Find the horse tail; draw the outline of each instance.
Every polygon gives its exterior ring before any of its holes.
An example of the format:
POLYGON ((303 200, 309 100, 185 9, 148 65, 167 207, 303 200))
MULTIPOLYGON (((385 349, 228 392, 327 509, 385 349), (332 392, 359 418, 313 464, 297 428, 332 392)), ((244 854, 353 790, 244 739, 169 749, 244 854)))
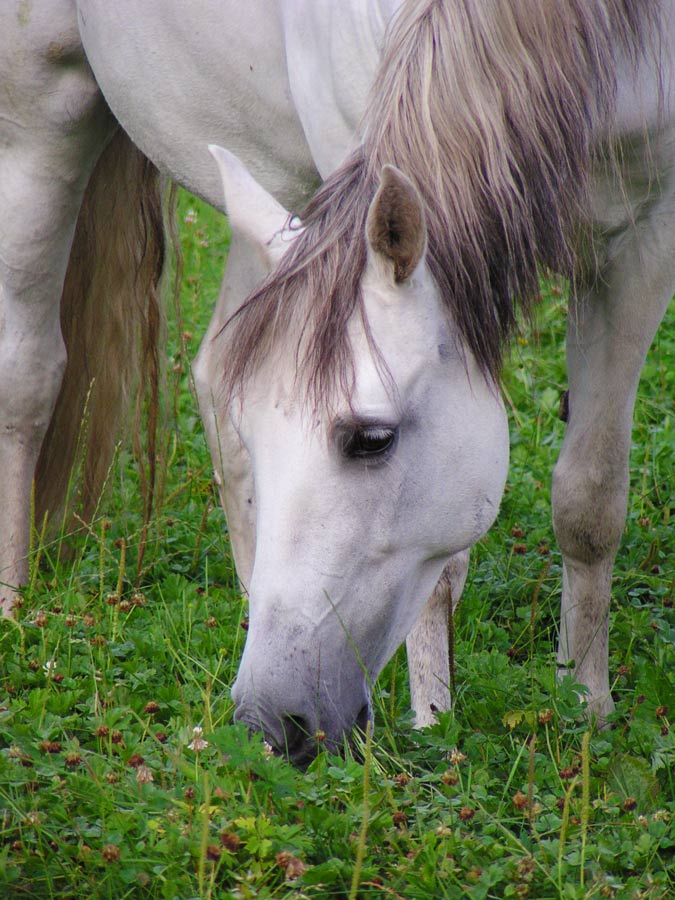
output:
POLYGON ((145 462, 140 465, 144 500, 144 518, 147 523, 153 504, 161 368, 160 364, 163 315, 160 299, 160 282, 165 260, 163 184, 158 171, 120 128, 100 157, 88 183, 79 214, 61 299, 61 327, 67 351, 67 362, 61 389, 41 451, 35 475, 35 523, 40 529, 46 515, 52 524, 64 508, 74 508, 85 521, 92 520, 108 477, 122 429, 135 396, 134 445, 146 444, 145 462), (147 435, 145 442, 139 437, 141 419, 146 421, 147 435))

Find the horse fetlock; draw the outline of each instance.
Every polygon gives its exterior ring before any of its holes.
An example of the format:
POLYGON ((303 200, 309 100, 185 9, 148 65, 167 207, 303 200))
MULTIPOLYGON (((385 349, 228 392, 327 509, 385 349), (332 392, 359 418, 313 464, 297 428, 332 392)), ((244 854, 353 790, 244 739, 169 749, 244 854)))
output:
POLYGON ((608 661, 609 609, 613 558, 589 565, 568 559, 564 561, 558 656, 559 675, 571 671, 578 682, 587 688, 586 699, 589 714, 600 721, 604 720, 613 707, 609 686, 608 661))
POLYGON ((0 581, 0 616, 11 618, 15 607, 22 601, 17 587, 13 587, 10 582, 4 584, 4 578, 7 577, 14 583, 18 585, 23 584, 27 581, 28 575, 28 570, 27 565, 12 575, 4 575, 0 581))
POLYGON ((586 699, 587 706, 586 707, 587 717, 601 729, 608 727, 609 723, 609 718, 616 708, 608 687, 606 691, 602 690, 595 693, 590 693, 586 699))
POLYGON ((585 712, 588 719, 600 728, 606 727, 610 716, 614 712, 615 706, 610 690, 608 679, 605 672, 601 670, 589 670, 589 667, 573 667, 573 661, 568 661, 565 665, 560 664, 558 671, 558 678, 562 679, 565 675, 572 673, 578 683, 584 686, 586 690, 580 698, 585 704, 585 712))

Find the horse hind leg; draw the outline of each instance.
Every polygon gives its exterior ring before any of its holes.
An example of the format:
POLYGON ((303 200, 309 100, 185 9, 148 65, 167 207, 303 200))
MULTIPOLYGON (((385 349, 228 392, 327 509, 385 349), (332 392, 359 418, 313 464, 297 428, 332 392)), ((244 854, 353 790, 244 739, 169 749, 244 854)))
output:
MULTIPOLYGON (((50 34, 18 27, 10 11, 8 18, 0 14, 7 41, 12 41, 22 50, 24 63, 10 73, 2 72, 8 87, 0 101, 0 336, 0 609, 8 614, 16 598, 16 589, 27 580, 32 486, 37 459, 53 412, 66 361, 66 353, 60 327, 59 303, 80 204, 93 165, 110 136, 114 123, 83 58, 76 62, 74 52, 65 59, 54 59, 44 52, 50 34)), ((57 24, 60 8, 54 7, 55 22, 47 17, 49 28, 57 24)))
POLYGON ((26 153, 21 160, 1 159, 3 176, 0 191, 3 220, 0 226, 0 511, 0 605, 5 613, 11 609, 17 587, 27 579, 32 482, 40 448, 52 414, 66 361, 66 353, 60 330, 59 302, 77 210, 67 186, 56 181, 43 182, 41 168, 46 159, 26 153))
POLYGON ((608 672, 608 619, 613 566, 625 524, 629 484, 629 455, 634 403, 640 374, 650 345, 675 288, 675 188, 660 183, 661 194, 646 217, 631 224, 609 242, 605 252, 608 261, 600 275, 579 287, 571 299, 567 339, 567 355, 569 386, 569 419, 561 452, 554 471, 552 496, 554 528, 563 557, 563 580, 558 659, 562 673, 572 667, 578 681, 587 687, 588 710, 602 725, 613 708, 608 672))

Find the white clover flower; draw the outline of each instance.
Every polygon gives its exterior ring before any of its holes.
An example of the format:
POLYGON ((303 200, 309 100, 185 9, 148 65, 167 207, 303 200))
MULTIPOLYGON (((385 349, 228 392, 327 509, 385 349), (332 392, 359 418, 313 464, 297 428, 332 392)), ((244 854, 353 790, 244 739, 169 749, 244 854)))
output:
POLYGON ((200 725, 193 728, 193 740, 188 744, 188 748, 196 752, 206 749, 208 746, 208 742, 203 737, 203 729, 200 725))
POLYGON ((154 781, 154 777, 152 772, 150 768, 146 765, 140 765, 137 769, 136 779, 139 784, 143 784, 150 783, 154 781))

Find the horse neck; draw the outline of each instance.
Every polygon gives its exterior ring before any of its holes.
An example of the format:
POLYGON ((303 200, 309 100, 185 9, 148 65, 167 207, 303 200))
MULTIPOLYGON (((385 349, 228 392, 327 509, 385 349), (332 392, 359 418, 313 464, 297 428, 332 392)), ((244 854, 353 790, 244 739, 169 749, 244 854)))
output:
POLYGON ((442 0, 417 0, 404 6, 390 29, 364 121, 364 155, 374 180, 383 164, 393 163, 413 180, 426 205, 431 268, 480 366, 497 374, 503 345, 516 323, 515 296, 525 307, 537 293, 540 266, 570 273, 574 257, 570 237, 587 208, 593 156, 598 134, 615 115, 617 56, 637 60, 648 39, 660 6, 657 0, 591 0, 583 4, 569 0, 557 4, 554 18, 538 0, 515 0, 498 4, 484 0, 447 3, 442 0))

